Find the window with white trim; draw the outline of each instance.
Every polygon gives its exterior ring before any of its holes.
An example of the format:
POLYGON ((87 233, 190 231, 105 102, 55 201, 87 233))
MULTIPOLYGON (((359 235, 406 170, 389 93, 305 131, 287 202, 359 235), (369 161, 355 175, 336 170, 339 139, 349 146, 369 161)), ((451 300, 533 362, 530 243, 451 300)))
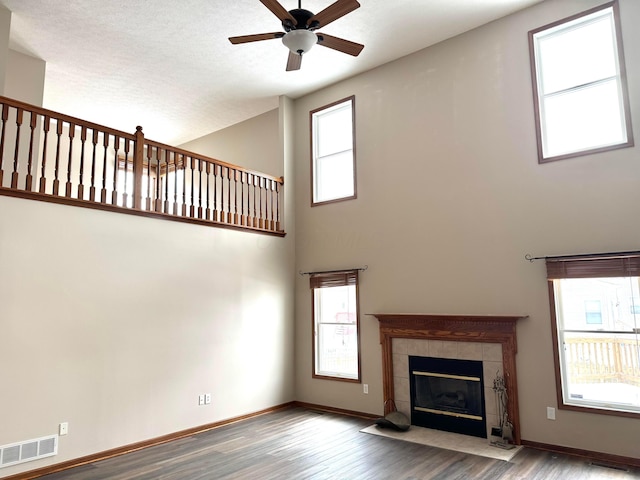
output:
POLYGON ((640 311, 636 303, 640 297, 640 252, 632 253, 546 259, 551 306, 559 408, 635 417, 640 416, 640 311))
POLYGON ((358 270, 353 270, 336 272, 316 273, 310 275, 310 285, 313 295, 313 377, 360 382, 360 350, 359 327, 358 298, 358 270))
POLYGON ((633 142, 617 0, 575 16, 529 32, 530 47, 532 63, 539 159, 540 163, 625 147, 632 146, 633 142))
POLYGON ((311 162, 312 206, 325 203, 356 198, 355 139, 355 98, 353 96, 310 112, 310 118, 312 134, 312 157, 311 162))

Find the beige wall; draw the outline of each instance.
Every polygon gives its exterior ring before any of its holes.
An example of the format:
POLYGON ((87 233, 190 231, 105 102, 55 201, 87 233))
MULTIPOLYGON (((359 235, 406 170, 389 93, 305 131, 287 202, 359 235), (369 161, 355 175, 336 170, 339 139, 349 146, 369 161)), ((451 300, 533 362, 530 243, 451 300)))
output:
POLYGON ((2 6, 0 4, 0 94, 5 95, 5 77, 7 70, 7 66, 9 47, 9 42, 11 19, 11 12, 2 6))
MULTIPOLYGON (((296 269, 305 271, 370 266, 361 276, 361 313, 529 314, 519 325, 517 361, 522 437, 528 440, 634 457, 640 456, 637 443, 640 420, 558 410, 555 422, 546 419, 546 406, 557 406, 544 263, 528 263, 523 257, 528 253, 538 256, 637 249, 640 229, 637 219, 640 205, 638 147, 541 165, 537 163, 527 31, 601 3, 597 0, 551 0, 295 101, 297 162, 296 269), (308 111, 353 94, 356 98, 356 123, 358 200, 310 208, 308 111)), ((362 314, 362 380, 369 385, 369 395, 363 394, 362 385, 311 379, 311 297, 307 278, 298 278, 296 288, 296 395, 301 401, 378 414, 383 409, 381 363, 377 320, 362 314)), ((620 0, 635 137, 640 140, 640 58, 635 47, 640 41, 640 2, 620 0)))
POLYGON ((45 75, 46 64, 43 60, 35 58, 13 50, 8 50, 7 63, 7 71, 5 79, 5 86, 4 95, 13 99, 25 102, 38 106, 42 106, 43 98, 45 75))
MULTIPOLYGON (((0 196, 0 347, 2 418, 0 445, 56 433, 60 422, 69 422, 69 435, 61 437, 58 456, 0 470, 0 477, 52 464, 193 427, 250 413, 294 400, 294 343, 293 332, 294 253, 293 235, 283 238, 137 217, 0 196), (197 406, 198 394, 212 393, 212 405, 197 406)), ((283 164, 283 145, 278 139, 281 119, 277 113, 251 120, 253 128, 273 140, 260 146, 260 168, 277 176, 293 167, 283 164)), ((251 167, 256 162, 244 152, 231 152, 213 147, 202 153, 251 167)), ((239 133, 232 127, 215 135, 216 142, 225 145, 235 142, 239 133)))

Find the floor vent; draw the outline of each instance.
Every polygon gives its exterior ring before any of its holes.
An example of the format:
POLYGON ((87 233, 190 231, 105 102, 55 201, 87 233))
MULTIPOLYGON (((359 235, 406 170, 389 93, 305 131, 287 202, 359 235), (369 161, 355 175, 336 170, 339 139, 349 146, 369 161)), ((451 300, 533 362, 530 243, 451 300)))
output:
POLYGON ((36 439, 0 446, 0 468, 6 467, 29 461, 35 460, 55 455, 57 454, 58 442, 58 435, 53 435, 36 439))

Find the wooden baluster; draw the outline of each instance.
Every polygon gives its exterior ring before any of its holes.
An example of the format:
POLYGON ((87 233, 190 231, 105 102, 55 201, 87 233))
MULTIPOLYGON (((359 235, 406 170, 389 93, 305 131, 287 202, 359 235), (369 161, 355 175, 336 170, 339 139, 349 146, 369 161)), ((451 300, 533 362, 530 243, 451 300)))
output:
POLYGON ((171 153, 169 150, 165 150, 165 170, 164 181, 165 185, 164 204, 164 213, 170 213, 169 208, 169 183, 170 165, 171 153))
POLYGON ((269 230, 275 230, 275 225, 274 202, 275 180, 269 180, 270 184, 269 193, 270 197, 270 201, 269 230))
POLYGON ((258 182, 258 176, 254 174, 251 182, 253 186, 253 217, 251 221, 251 226, 253 227, 257 227, 258 225, 258 216, 257 201, 258 193, 256 189, 258 182))
POLYGON ((219 221, 217 202, 218 179, 217 174, 219 167, 215 162, 213 165, 213 221, 219 221))
POLYGON ((61 137, 63 129, 63 121, 58 118, 57 123, 56 133, 57 135, 56 154, 54 170, 53 195, 58 195, 59 191, 59 169, 60 151, 61 137))
POLYGON ((183 173, 183 177, 182 200, 182 216, 187 216, 187 207, 186 192, 187 190, 186 185, 187 171, 186 173, 187 165, 187 161, 184 155, 182 153, 181 157, 183 173))
POLYGON ((238 223, 238 197, 237 193, 238 179, 238 171, 235 169, 233 169, 233 174, 234 196, 234 207, 233 224, 237 225, 238 223))
POLYGON ((85 147, 87 132, 86 126, 81 126, 81 133, 80 137, 81 143, 81 148, 80 169, 79 174, 78 197, 80 199, 84 199, 84 171, 85 151, 85 147))
POLYGON ((244 189, 245 172, 241 171, 240 174, 241 197, 240 208, 240 225, 246 226, 247 216, 249 215, 245 214, 244 189))
POLYGON ((101 203, 106 204, 107 192, 106 188, 107 174, 107 159, 109 140, 109 135, 105 132, 103 132, 103 145, 104 153, 103 157, 102 178, 101 203))
POLYGON ((117 183, 118 179, 120 158, 119 159, 120 137, 116 135, 114 138, 114 169, 112 183, 113 184, 111 204, 113 205, 117 205, 118 195, 118 187, 117 183))
MULTIPOLYGON (((125 156, 124 169, 123 195, 122 206, 126 208, 131 208, 128 204, 128 198, 129 196, 127 192, 128 169, 129 161, 130 144, 130 140, 125 138, 124 141, 124 152, 125 156)), ((133 164, 132 167, 133 170, 133 164)))
POLYGON ((267 231, 269 228, 269 203, 270 197, 269 193, 270 189, 270 181, 268 178, 264 178, 264 211, 263 215, 264 221, 263 228, 267 231))
POLYGON ((206 188, 206 202, 205 206, 206 206, 204 219, 205 218, 210 221, 210 167, 210 163, 205 161, 206 188))
POLYGON ((179 163, 178 156, 177 152, 174 152, 174 196, 173 215, 178 215, 178 179, 179 163))
POLYGON ((152 148, 149 144, 147 147, 147 189, 146 206, 146 210, 148 211, 152 210, 151 204, 151 197, 152 199, 151 190, 151 183, 152 185, 151 176, 151 172, 152 152, 152 148))
POLYGON ((278 231, 282 231, 281 219, 280 210, 280 188, 282 184, 283 181, 282 176, 279 181, 276 184, 276 230, 278 231))
MULTIPOLYGON (((48 133, 50 129, 50 117, 45 115, 44 120, 43 129, 44 133, 43 144, 43 152, 42 161, 40 182, 39 187, 39 193, 45 193, 46 189, 46 163, 47 151, 48 137, 48 133)), ((1 178, 0 179, 0 185, 1 183, 1 178)), ((1 172, 0 176, 1 177, 1 172)))
POLYGON ((162 212, 162 203, 161 172, 161 148, 156 147, 156 179, 155 212, 162 212))
POLYGON ((67 179, 65 191, 65 196, 71 199, 72 187, 71 179, 72 163, 72 154, 73 142, 75 134, 75 125, 72 123, 70 123, 68 132, 69 138, 69 150, 68 154, 67 175, 67 179))
POLYGON ((96 201, 96 183, 95 179, 96 175, 96 157, 97 151, 98 135, 99 133, 94 127, 92 135, 92 157, 91 170, 90 191, 89 196, 91 201, 96 201))
POLYGON ((4 149, 5 139, 6 123, 8 119, 9 107, 7 104, 3 104, 2 111, 2 128, 0 134, 0 189, 3 184, 3 175, 4 177, 3 167, 4 149))
POLYGON ((33 178, 32 173, 33 148, 34 140, 35 129, 37 125, 37 116, 34 112, 30 112, 30 138, 28 160, 27 174, 25 184, 25 191, 31 191, 32 189, 33 178))
POLYGON ((246 188, 247 192, 246 203, 246 221, 245 225, 250 226, 252 225, 251 202, 251 198, 252 174, 248 172, 246 174, 246 188))
POLYGON ((199 203, 198 210, 198 218, 202 218, 203 212, 203 200, 202 177, 202 167, 203 161, 200 159, 198 159, 198 183, 199 181, 198 190, 199 203))
POLYGON ((195 181, 194 177, 195 165, 195 159, 192 157, 190 157, 191 163, 190 161, 191 175, 191 192, 190 207, 190 211, 189 216, 194 219, 195 214, 195 210, 194 189, 194 185, 195 181))
POLYGON ((20 136, 21 128, 23 120, 23 112, 24 112, 22 108, 18 108, 16 114, 16 131, 14 153, 14 160, 12 176, 11 181, 11 189, 17 189, 18 185, 18 168, 19 150, 20 136))
POLYGON ((225 180, 228 174, 229 173, 225 174, 225 171, 228 171, 228 167, 220 166, 220 172, 221 194, 220 221, 227 223, 227 207, 225 199, 225 180))
POLYGON ((264 191, 263 188, 263 177, 259 177, 259 189, 258 187, 260 197, 259 198, 259 222, 258 227, 262 229, 265 228, 265 218, 263 204, 264 191))
POLYGON ((232 223, 233 219, 232 209, 231 202, 231 180, 232 176, 231 171, 232 169, 229 167, 227 167, 227 171, 228 193, 228 202, 227 223, 232 223))

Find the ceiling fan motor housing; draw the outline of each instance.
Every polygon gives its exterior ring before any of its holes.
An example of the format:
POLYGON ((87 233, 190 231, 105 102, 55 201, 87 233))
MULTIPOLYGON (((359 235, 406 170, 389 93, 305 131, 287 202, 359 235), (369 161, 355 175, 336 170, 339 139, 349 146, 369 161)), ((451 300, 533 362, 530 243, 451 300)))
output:
POLYGON ((283 27, 287 33, 292 30, 301 29, 312 29, 317 28, 319 22, 315 21, 311 25, 307 25, 308 20, 314 16, 313 12, 303 9, 294 9, 289 11, 292 17, 296 19, 296 23, 294 26, 290 19, 286 19, 282 21, 283 27))

